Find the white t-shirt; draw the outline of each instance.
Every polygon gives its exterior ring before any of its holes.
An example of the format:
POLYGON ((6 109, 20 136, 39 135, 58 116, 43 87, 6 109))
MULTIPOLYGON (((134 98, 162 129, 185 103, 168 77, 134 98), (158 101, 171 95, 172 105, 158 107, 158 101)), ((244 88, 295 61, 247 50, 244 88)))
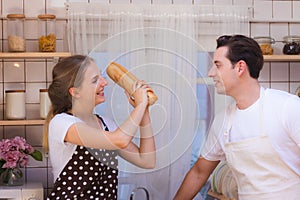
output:
MULTIPOLYGON (((71 158, 76 149, 77 145, 67 142, 64 141, 67 131, 70 127, 71 125, 75 123, 81 122, 83 121, 78 118, 73 116, 65 113, 61 113, 54 116, 54 118, 50 121, 49 128, 49 154, 52 167, 52 171, 54 178, 54 182, 58 177, 64 167, 68 162, 71 158)), ((114 122, 108 119, 102 117, 102 118, 110 131, 116 130, 116 126, 114 122)))
MULTIPOLYGON (((271 143, 280 156, 287 165, 298 174, 300 175, 300 97, 282 91, 271 89, 262 89, 260 90, 264 90, 264 98, 260 97, 255 103, 246 109, 243 110, 237 109, 234 116, 230 133, 230 142, 238 141, 249 138, 255 137, 264 134, 268 135, 271 143), (262 113, 260 108, 263 108, 262 113), (263 98, 263 105, 261 103, 263 98)), ((209 132, 207 140, 200 155, 208 160, 225 160, 224 146, 225 142, 224 134, 226 130, 231 109, 233 105, 230 105, 223 113, 219 113, 216 117, 209 132)))

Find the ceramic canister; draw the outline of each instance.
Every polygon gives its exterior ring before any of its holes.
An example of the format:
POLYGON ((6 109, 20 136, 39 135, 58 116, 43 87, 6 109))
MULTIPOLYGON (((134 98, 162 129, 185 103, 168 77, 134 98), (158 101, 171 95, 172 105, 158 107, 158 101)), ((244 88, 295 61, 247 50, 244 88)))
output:
POLYGON ((7 90, 5 91, 6 97, 6 105, 5 110, 7 120, 8 119, 24 119, 26 115, 25 110, 25 90, 7 90))
POLYGON ((46 118, 49 111, 49 110, 51 103, 51 102, 48 95, 48 89, 40 89, 40 116, 43 120, 44 119, 46 118))

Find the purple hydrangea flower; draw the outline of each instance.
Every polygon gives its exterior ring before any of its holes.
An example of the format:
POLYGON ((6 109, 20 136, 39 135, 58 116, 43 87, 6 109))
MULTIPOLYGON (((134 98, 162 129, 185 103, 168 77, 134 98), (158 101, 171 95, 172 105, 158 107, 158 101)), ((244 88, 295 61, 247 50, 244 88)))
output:
POLYGON ((27 164, 29 159, 29 155, 30 155, 34 158, 33 154, 35 151, 33 147, 29 144, 28 144, 24 138, 17 136, 15 138, 9 139, 2 139, 0 142, 0 165, 2 162, 2 168, 6 168, 25 167, 27 164))

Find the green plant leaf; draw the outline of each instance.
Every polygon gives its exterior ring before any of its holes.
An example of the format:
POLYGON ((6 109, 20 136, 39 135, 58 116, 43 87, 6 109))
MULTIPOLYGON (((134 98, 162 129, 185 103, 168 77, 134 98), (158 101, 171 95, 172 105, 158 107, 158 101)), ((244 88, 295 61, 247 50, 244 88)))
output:
POLYGON ((1 160, 0 161, 0 174, 6 169, 1 167, 5 164, 6 161, 2 160, 1 160))
POLYGON ((40 151, 36 150, 34 150, 34 152, 29 155, 32 156, 35 160, 40 161, 44 160, 43 159, 42 153, 40 151))
POLYGON ((0 168, 2 168, 2 166, 7 162, 4 160, 0 160, 0 168))

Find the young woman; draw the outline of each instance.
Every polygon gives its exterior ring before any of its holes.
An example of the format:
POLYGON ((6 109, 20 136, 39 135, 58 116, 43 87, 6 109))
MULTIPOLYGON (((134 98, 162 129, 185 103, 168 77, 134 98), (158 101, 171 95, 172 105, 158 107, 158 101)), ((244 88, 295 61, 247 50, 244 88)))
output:
POLYGON ((147 90, 152 89, 143 82, 138 82, 132 99, 127 93, 129 102, 134 108, 127 119, 118 127, 110 120, 95 114, 94 113, 94 107, 99 104, 105 102, 104 88, 108 82, 102 77, 99 69, 90 57, 80 55, 76 55, 65 58, 55 65, 52 73, 53 79, 48 91, 52 106, 50 111, 46 120, 44 138, 44 145, 48 149, 53 170, 54 181, 54 187, 47 199, 117 199, 118 171, 118 155, 122 157, 133 164, 142 168, 154 168, 156 157, 154 140, 148 108, 147 90), (140 127, 140 143, 139 147, 131 141, 140 127))

